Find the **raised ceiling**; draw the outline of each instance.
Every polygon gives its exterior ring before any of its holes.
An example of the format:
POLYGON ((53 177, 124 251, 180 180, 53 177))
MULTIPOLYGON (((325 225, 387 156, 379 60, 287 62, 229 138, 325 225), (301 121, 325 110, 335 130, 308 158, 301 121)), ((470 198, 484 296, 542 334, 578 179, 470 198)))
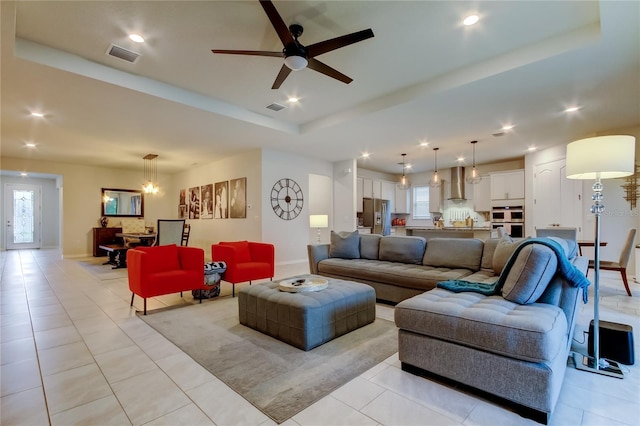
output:
POLYGON ((523 156, 530 145, 542 149, 599 132, 640 125, 640 3, 636 1, 503 1, 485 2, 417 1, 277 1, 273 3, 287 24, 298 23, 306 29, 299 40, 305 45, 371 27, 376 37, 317 57, 355 80, 349 86, 308 69, 292 73, 278 91, 270 88, 283 62, 278 58, 214 55, 210 49, 280 50, 282 45, 258 1, 167 1, 157 2, 97 1, 2 1, 2 156, 69 162, 121 168, 141 168, 141 157, 150 152, 159 154, 158 163, 162 172, 174 172, 262 146, 332 161, 359 158, 364 151, 371 154, 369 159, 359 159, 359 167, 400 174, 399 157, 404 152, 416 172, 432 169, 432 147, 439 146, 439 167, 457 166, 456 157, 463 156, 471 163, 471 140, 479 140, 475 156, 478 164, 523 156), (142 54, 134 64, 104 54, 112 43, 142 54), (460 21, 471 12, 480 15, 480 23, 465 28, 460 21), (126 38, 131 31, 143 35, 147 42, 137 45, 126 38), (275 101, 289 107, 278 113, 264 108, 275 101), (502 137, 491 136, 507 123, 516 126, 502 137), (28 115, 33 110, 45 112, 45 118, 36 121, 28 115), (571 104, 582 108, 570 116, 562 111, 571 104), (286 103, 289 95, 301 98, 296 106, 286 103), (25 142, 36 142, 36 149, 25 149, 25 142), (431 144, 427 148, 418 146, 424 140, 431 144))

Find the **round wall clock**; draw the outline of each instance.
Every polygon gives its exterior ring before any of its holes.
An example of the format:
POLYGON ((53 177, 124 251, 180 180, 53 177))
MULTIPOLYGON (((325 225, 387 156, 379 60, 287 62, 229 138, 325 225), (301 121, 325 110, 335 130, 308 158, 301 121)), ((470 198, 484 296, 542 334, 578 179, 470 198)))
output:
POLYGON ((301 187, 293 180, 288 178, 284 178, 277 181, 274 185, 271 191, 271 205, 275 214, 284 220, 291 220, 296 218, 301 213, 303 206, 303 193, 301 187))

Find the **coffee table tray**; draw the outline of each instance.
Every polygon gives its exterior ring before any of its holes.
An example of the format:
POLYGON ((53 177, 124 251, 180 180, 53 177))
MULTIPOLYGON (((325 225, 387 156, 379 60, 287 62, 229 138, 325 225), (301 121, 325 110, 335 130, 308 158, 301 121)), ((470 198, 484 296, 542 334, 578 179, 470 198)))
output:
POLYGON ((280 281, 278 287, 279 290, 292 293, 303 292, 309 292, 320 291, 328 287, 328 280, 321 278, 298 277, 300 278, 293 278, 280 281))

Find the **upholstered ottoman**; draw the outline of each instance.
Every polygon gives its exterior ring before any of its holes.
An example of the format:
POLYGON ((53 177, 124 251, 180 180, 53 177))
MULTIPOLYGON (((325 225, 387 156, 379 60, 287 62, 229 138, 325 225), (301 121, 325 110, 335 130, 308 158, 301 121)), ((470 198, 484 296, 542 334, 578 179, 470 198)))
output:
MULTIPOLYGON (((375 291, 369 285, 338 279, 328 279, 328 287, 320 291, 291 293, 279 290, 279 281, 244 287, 239 292, 239 317, 240 323, 303 350, 308 350, 363 326, 373 322, 375 318, 375 291)), ((325 278, 312 275, 304 275, 299 278, 325 278)))

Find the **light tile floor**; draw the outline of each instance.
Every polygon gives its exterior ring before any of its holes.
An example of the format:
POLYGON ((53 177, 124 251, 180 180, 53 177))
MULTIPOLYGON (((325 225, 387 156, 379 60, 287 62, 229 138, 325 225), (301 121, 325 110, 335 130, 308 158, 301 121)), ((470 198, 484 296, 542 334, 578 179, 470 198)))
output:
MULTIPOLYGON (((154 425, 267 425, 273 422, 138 318, 129 304, 130 299, 125 270, 112 270, 98 259, 61 260, 58 252, 53 250, 0 251, 1 425, 69 425, 73 424, 154 425)), ((396 354, 288 420, 285 425, 513 425, 536 424, 494 403, 402 371, 396 354)), ((582 372, 568 367, 562 393, 551 421, 556 425, 640 425, 640 368, 631 366, 625 379, 621 380, 582 372)), ((633 298, 626 296, 618 273, 602 271, 601 318, 640 328, 640 285, 632 283, 633 298)), ((177 293, 148 300, 150 311, 170 305, 195 303, 187 293, 182 300, 177 293)), ((578 320, 576 339, 581 340, 593 313, 592 302, 583 307, 578 320)), ((282 278, 308 272, 308 266, 304 263, 277 267, 277 277, 282 278)), ((231 286, 223 282, 223 296, 205 302, 233 307, 237 300, 230 297, 231 286)), ((378 304, 378 316, 393 320, 393 307, 378 304)), ((575 342, 575 347, 584 351, 586 345, 575 342)), ((141 300, 136 298, 135 307, 141 309, 141 300)), ((637 339, 634 353, 640 353, 637 339)))

